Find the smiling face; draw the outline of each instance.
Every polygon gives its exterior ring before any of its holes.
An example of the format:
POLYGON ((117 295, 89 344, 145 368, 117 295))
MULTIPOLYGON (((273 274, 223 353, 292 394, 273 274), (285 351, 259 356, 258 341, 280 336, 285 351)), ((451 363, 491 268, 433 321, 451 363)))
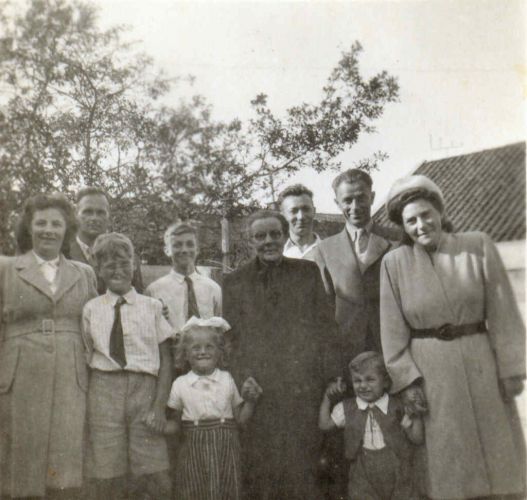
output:
POLYGON ((170 248, 171 258, 174 270, 179 273, 184 275, 191 274, 195 268, 195 264, 198 253, 198 245, 196 235, 190 232, 170 236, 170 248))
POLYGON ((218 365, 221 351, 217 344, 214 332, 206 328, 195 328, 189 333, 190 337, 185 348, 186 358, 194 372, 199 375, 209 375, 215 370, 218 365))
POLYGON ((371 207, 374 200, 375 194, 365 182, 361 181, 343 182, 337 187, 335 195, 335 201, 345 217, 347 221, 355 227, 362 228, 368 224, 371 218, 371 207))
POLYGON ((260 260, 264 262, 276 262, 282 257, 283 249, 286 239, 280 220, 274 217, 258 219, 253 222, 250 229, 250 242, 260 260))
POLYGON ((43 210, 36 210, 33 215, 30 228, 30 232, 32 240, 32 247, 36 254, 47 261, 55 258, 59 255, 67 228, 65 218, 62 212, 56 208, 48 208, 43 210))
POLYGON ((300 238, 308 237, 312 234, 315 211, 312 198, 308 194, 304 194, 297 196, 288 196, 284 198, 281 204, 281 209, 282 213, 288 222, 290 234, 300 238))
POLYGON ((78 232, 79 236, 83 241, 88 242, 92 241, 99 235, 105 233, 108 229, 110 216, 109 203, 105 196, 100 194, 94 194, 82 197, 78 204, 77 211, 77 218, 79 226, 78 232))
POLYGON ((380 398, 388 388, 389 384, 385 376, 376 367, 372 366, 370 367, 366 367, 360 372, 351 372, 352 384, 355 394, 368 403, 374 402, 380 398))
POLYGON ((113 255, 103 258, 98 267, 98 273, 100 277, 104 282, 109 290, 118 295, 123 295, 130 291, 133 273, 133 260, 123 253, 119 255, 113 255))
POLYGON ((427 250, 432 251, 436 249, 442 234, 441 214, 430 201, 423 199, 418 199, 407 204, 403 209, 401 214, 404 229, 413 242, 422 246, 427 250))

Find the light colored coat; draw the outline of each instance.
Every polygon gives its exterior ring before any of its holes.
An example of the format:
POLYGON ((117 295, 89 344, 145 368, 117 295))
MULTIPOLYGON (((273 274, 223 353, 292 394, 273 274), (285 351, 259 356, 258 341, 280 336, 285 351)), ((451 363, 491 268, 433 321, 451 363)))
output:
POLYGON ((396 392, 406 387, 419 377, 423 377, 425 394, 429 404, 429 414, 424 418, 426 446, 423 459, 427 465, 426 492, 429 497, 447 499, 476 497, 519 492, 523 489, 521 460, 524 446, 521 436, 516 434, 517 421, 513 405, 503 403, 497 379, 525 375, 525 330, 504 268, 493 242, 484 233, 463 233, 459 234, 443 234, 436 252, 428 254, 421 245, 404 245, 384 256, 381 274, 381 337, 386 365, 393 382, 392 391, 396 392), (489 332, 465 336, 449 341, 432 338, 412 339, 411 329, 437 328, 445 324, 459 325, 476 323, 485 320, 489 332))
POLYGON ((14 497, 25 496, 44 496, 46 488, 61 488, 78 487, 82 483, 83 449, 86 392, 88 383, 85 351, 80 333, 80 320, 83 306, 91 298, 97 295, 95 274, 89 266, 60 257, 57 276, 58 286, 56 293, 52 293, 32 251, 20 256, 0 258, 0 309, 1 313, 0 338, 0 493, 14 497))
POLYGON ((339 233, 319 242, 311 254, 320 269, 326 290, 335 303, 335 316, 342 338, 344 360, 348 362, 357 355, 366 350, 380 351, 379 284, 381 259, 387 252, 395 247, 400 237, 400 231, 373 224, 370 232, 378 237, 371 240, 368 249, 366 268, 362 272, 346 227, 339 233))

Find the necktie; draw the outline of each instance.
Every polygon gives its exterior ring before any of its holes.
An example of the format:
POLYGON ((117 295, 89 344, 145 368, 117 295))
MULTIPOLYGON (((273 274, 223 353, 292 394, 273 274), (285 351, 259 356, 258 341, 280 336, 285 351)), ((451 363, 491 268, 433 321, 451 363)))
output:
POLYGON ((123 297, 119 297, 115 305, 115 315, 110 336, 110 355, 123 369, 126 364, 126 358, 124 345, 123 332, 121 320, 121 306, 127 302, 123 297))
POLYGON ((192 280, 189 276, 185 276, 184 280, 187 286, 187 320, 193 316, 200 318, 200 315, 195 294, 192 280))
POLYGON ((357 252, 361 254, 365 253, 367 248, 368 242, 368 237, 367 233, 365 229, 362 228, 357 230, 355 234, 356 236, 356 248, 357 252))

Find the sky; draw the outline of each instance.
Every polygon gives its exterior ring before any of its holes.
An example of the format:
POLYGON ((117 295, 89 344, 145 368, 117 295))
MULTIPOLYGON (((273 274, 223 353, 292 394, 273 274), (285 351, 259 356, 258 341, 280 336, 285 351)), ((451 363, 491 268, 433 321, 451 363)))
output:
MULTIPOLYGON (((382 203, 393 180, 412 172, 422 161, 453 156, 525 140, 527 79, 525 31, 527 4, 524 0, 385 1, 233 2, 155 0, 98 0, 103 25, 127 24, 133 39, 142 41, 142 48, 154 58, 156 65, 171 76, 194 75, 194 92, 204 95, 213 107, 213 117, 222 120, 250 117, 250 100, 262 92, 268 94, 268 102, 273 112, 280 115, 289 107, 304 102, 317 102, 321 96, 321 89, 340 56, 356 39, 362 44, 361 69, 365 76, 384 70, 397 77, 400 87, 400 101, 387 106, 374 134, 362 136, 354 147, 340 156, 343 169, 381 149, 390 156, 373 176, 376 195, 375 208, 382 203)), ((330 186, 336 172, 317 174, 310 170, 304 170, 285 183, 301 182, 313 190, 317 211, 329 213, 338 212, 330 186)), ((175 103, 188 91, 176 85, 168 98, 175 103)))

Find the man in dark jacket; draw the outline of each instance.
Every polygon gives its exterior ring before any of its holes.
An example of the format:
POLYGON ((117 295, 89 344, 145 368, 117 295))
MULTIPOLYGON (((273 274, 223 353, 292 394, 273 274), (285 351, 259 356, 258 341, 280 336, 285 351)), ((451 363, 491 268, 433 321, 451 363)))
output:
MULTIPOLYGON (((68 258, 78 261, 91 265, 95 270, 95 263, 93 259, 92 250, 93 244, 99 235, 107 232, 110 224, 110 206, 107 195, 104 190, 96 187, 85 187, 78 192, 76 201, 77 205, 77 213, 78 229, 76 237, 70 241, 68 258)), ((137 292, 143 293, 143 283, 139 259, 135 253, 134 258, 134 265, 132 283, 137 292)), ((104 293, 106 289, 103 281, 98 278, 98 290, 100 294, 104 293)))

